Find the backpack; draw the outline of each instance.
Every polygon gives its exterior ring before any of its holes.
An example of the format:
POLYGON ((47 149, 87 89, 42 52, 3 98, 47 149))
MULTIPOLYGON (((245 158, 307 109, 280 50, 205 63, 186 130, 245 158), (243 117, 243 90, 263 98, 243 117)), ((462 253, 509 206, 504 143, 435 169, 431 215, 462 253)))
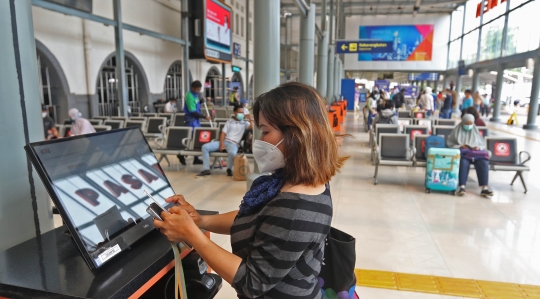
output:
POLYGON ((432 148, 446 148, 445 143, 445 138, 437 135, 432 135, 428 137, 427 137, 425 141, 425 146, 424 157, 427 159, 429 149, 432 148))

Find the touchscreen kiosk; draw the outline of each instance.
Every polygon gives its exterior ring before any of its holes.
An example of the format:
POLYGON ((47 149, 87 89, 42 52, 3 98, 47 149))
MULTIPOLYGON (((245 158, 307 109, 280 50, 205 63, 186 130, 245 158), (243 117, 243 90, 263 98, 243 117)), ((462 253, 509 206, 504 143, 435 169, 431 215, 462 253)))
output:
POLYGON ((97 269, 145 235, 153 229, 153 220, 145 210, 153 201, 143 191, 147 190, 165 209, 171 206, 164 201, 175 193, 171 187, 150 147, 139 128, 123 129, 29 144, 25 149, 88 265, 92 269, 97 269))

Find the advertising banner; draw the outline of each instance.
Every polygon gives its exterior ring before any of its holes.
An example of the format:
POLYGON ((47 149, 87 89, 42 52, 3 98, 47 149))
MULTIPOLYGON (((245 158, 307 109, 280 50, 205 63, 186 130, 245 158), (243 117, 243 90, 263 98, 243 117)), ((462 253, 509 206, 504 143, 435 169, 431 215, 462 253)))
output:
MULTIPOLYGON (((434 25, 392 25, 388 26, 359 26, 359 37, 360 41, 354 46, 357 50, 359 61, 431 61, 432 57, 434 25)), ((351 45, 341 45, 349 47, 351 45)))
POLYGON ((206 0, 206 13, 205 30, 206 34, 205 43, 205 52, 206 58, 211 60, 214 59, 219 61, 230 62, 232 59, 232 50, 231 9, 217 0, 206 0))

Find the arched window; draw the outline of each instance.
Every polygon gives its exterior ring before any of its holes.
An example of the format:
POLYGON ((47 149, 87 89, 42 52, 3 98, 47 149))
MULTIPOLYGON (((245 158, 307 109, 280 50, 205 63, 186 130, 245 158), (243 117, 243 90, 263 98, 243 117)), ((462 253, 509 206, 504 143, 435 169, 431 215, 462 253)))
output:
POLYGON ((183 94, 182 85, 182 66, 181 62, 175 62, 169 69, 165 79, 164 91, 165 93, 165 98, 167 101, 173 99, 181 99, 183 94))
MULTIPOLYGON (((119 114, 119 103, 117 91, 118 85, 118 81, 116 77, 116 58, 113 54, 104 64, 100 72, 97 84, 97 88, 99 111, 100 116, 114 116, 119 114)), ((144 86, 141 81, 143 75, 139 69, 135 67, 133 61, 126 55, 125 60, 126 84, 128 96, 128 103, 132 113, 142 112, 142 107, 140 95, 141 90, 144 86)))

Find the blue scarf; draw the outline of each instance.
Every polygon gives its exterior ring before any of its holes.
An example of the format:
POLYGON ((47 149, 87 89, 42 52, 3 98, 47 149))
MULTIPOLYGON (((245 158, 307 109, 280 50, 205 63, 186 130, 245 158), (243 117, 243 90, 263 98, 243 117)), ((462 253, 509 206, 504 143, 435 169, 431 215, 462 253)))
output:
POLYGON ((245 195, 241 203, 239 213, 238 211, 238 216, 243 216, 251 213, 255 211, 260 207, 264 205, 280 193, 282 188, 284 184, 284 180, 282 176, 282 169, 279 169, 271 175, 262 176, 256 179, 253 183, 249 191, 245 195))

